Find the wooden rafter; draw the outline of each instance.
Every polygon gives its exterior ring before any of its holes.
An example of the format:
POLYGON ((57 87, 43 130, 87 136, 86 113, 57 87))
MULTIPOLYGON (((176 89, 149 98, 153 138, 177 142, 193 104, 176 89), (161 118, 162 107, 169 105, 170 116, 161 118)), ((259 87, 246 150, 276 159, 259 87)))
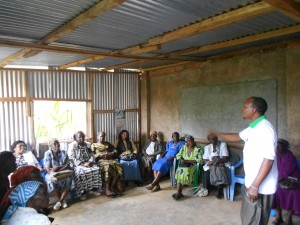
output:
POLYGON ((204 32, 225 26, 230 24, 235 23, 255 17, 260 15, 265 14, 274 10, 270 5, 264 2, 260 2, 255 4, 254 4, 225 13, 205 20, 199 22, 165 34, 151 39, 148 42, 150 45, 161 44, 173 41, 191 36, 199 33, 204 32))
MULTIPOLYGON (((246 37, 240 38, 234 40, 217 43, 203 46, 194 47, 164 54, 158 56, 156 57, 165 58, 170 58, 183 55, 187 55, 189 54, 209 51, 228 47, 231 47, 256 41, 258 41, 266 39, 273 38, 298 32, 300 32, 300 25, 296 25, 289 27, 285 28, 267 32, 246 37)), ((127 68, 131 66, 143 63, 144 62, 140 60, 138 61, 134 61, 127 63, 109 67, 105 68, 105 70, 108 70, 122 68, 127 68)), ((144 71, 147 71, 151 69, 148 69, 144 71)))
MULTIPOLYGON (((147 48, 150 46, 154 46, 162 44, 197 34, 207 31, 222 27, 230 24, 239 22, 243 20, 249 19, 256 16, 270 12, 275 9, 265 2, 260 2, 251 5, 234 10, 217 16, 209 19, 204 20, 199 22, 176 30, 154 38, 149 39, 147 42, 142 45, 133 46, 129 48, 147 48)), ((76 61, 59 67, 59 69, 65 69, 69 67, 74 66, 80 65, 80 61, 76 61)), ((84 59, 84 63, 91 62, 100 59, 96 59, 92 57, 93 58, 84 59)))
MULTIPOLYGON (((154 51, 160 49, 160 45, 150 46, 139 45, 135 45, 128 48, 117 51, 112 51, 108 53, 113 54, 129 54, 133 55, 137 53, 142 54, 142 53, 146 53, 150 51, 154 51)), ((70 67, 74 67, 82 64, 106 58, 107 57, 94 56, 92 57, 81 60, 76 61, 63 65, 58 68, 61 70, 66 69, 70 67)))
POLYGON ((299 22, 300 22, 300 5, 294 1, 292 0, 265 0, 265 2, 266 2, 275 8, 279 10, 290 17, 299 22))
MULTIPOLYGON (((103 13, 123 3, 126 0, 103 0, 98 3, 92 7, 76 17, 53 32, 45 37, 36 44, 49 44, 55 41, 68 34, 79 27, 88 22, 94 19, 102 13, 103 13)), ((24 57, 30 57, 35 55, 39 53, 41 51, 31 51, 27 49, 23 49, 18 52, 6 58, 0 62, 0 67, 2 67, 17 59, 24 57)))
POLYGON ((69 54, 84 55, 90 55, 109 58, 113 58, 134 59, 146 60, 155 61, 179 61, 183 62, 192 61, 198 61, 198 59, 192 58, 170 58, 150 57, 138 56, 119 54, 115 54, 103 52, 98 52, 94 51, 86 50, 71 48, 62 47, 50 45, 45 45, 32 43, 28 43, 16 41, 13 41, 5 39, 0 39, 0 45, 5 46, 7 46, 19 48, 28 48, 41 51, 56 52, 69 54))

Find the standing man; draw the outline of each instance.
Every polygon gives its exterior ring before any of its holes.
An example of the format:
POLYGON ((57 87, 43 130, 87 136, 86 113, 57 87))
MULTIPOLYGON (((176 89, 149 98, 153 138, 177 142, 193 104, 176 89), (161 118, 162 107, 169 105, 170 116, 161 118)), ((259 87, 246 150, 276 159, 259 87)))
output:
POLYGON ((243 191, 243 201, 241 211, 241 219, 243 225, 267 225, 269 219, 273 197, 273 195, 276 191, 278 174, 276 162, 276 152, 277 135, 273 125, 266 119, 265 114, 267 110, 267 103, 262 97, 251 97, 246 99, 242 108, 243 118, 251 120, 249 127, 237 134, 230 134, 220 133, 219 135, 224 141, 231 142, 235 142, 244 141, 245 143, 243 151, 244 159, 245 181, 245 191, 243 191))

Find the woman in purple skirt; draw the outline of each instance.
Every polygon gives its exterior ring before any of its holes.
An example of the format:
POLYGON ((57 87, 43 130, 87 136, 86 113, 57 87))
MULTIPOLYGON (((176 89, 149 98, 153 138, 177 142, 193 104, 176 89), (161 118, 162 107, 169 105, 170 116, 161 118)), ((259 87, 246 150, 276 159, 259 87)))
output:
MULTIPOLYGON (((273 208, 276 208, 276 220, 271 224, 276 225, 283 224, 284 222, 282 218, 282 210, 287 210, 287 216, 285 224, 289 225, 293 225, 292 218, 293 214, 300 216, 300 188, 290 189, 282 189, 279 185, 274 197, 273 208)), ((290 151, 289 146, 290 146, 288 141, 281 139, 278 140, 276 158, 277 158, 278 176, 279 181, 284 178, 291 176, 300 179, 300 171, 297 165, 297 160, 293 153, 290 151)))

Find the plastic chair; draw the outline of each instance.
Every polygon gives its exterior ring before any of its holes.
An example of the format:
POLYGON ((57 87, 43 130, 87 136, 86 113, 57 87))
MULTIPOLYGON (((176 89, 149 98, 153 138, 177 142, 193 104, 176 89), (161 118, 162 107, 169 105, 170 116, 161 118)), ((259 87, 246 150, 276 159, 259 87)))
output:
MULTIPOLYGON (((42 158, 39 162, 40 165, 43 169, 44 167, 44 158, 42 158)), ((44 180, 45 180, 45 178, 46 172, 41 172, 41 175, 44 180)))
POLYGON ((230 167, 231 182, 230 183, 230 201, 233 201, 234 197, 235 184, 237 183, 242 184, 246 183, 245 182, 245 174, 235 174, 235 170, 239 167, 243 165, 243 160, 242 158, 239 162, 234 165, 230 167))

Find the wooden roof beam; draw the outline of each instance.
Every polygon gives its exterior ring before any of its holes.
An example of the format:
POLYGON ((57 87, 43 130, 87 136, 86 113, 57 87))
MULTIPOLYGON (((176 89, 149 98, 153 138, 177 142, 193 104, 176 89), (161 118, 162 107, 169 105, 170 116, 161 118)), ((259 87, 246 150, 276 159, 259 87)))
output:
MULTIPOLYGON (((72 32, 74 30, 86 23, 94 19, 102 13, 112 9, 113 8, 118 6, 124 2, 126 0, 103 0, 98 3, 84 12, 79 15, 56 30, 45 37, 41 40, 36 43, 39 44, 49 44, 72 32)), ((8 64, 17 59, 24 57, 31 57, 41 52, 39 51, 29 51, 26 49, 24 49, 6 58, 0 62, 0 67, 2 67, 8 64)))
POLYGON ((255 17, 264 14, 274 11, 275 9, 267 3, 263 2, 253 4, 234 10, 230 11, 226 13, 207 19, 185 27, 176 30, 154 38, 150 39, 148 42, 150 45, 161 44, 173 41, 191 36, 199 33, 204 32, 225 26, 230 24, 235 23, 255 17))
MULTIPOLYGON (((225 13, 199 22, 176 30, 165 34, 161 36, 149 39, 147 42, 142 45, 145 49, 149 46, 156 46, 165 43, 183 38, 197 34, 203 32, 214 29, 236 22, 243 20, 249 19, 258 15, 270 12, 276 10, 268 4, 264 2, 260 2, 225 13)), ((80 65, 76 61, 59 67, 59 69, 64 69, 76 65, 80 65)), ((91 57, 84 62, 91 62, 95 60, 91 57)), ((133 46, 130 48, 137 48, 141 45, 133 46)))
POLYGON ((294 1, 292 0, 265 0, 265 2, 266 2, 275 8, 279 10, 296 21, 299 22, 300 22, 300 5, 294 1))
MULTIPOLYGON (((265 39, 279 37, 281 36, 290 34, 300 32, 300 25, 296 25, 294 26, 263 33, 249 36, 247 37, 240 38, 233 40, 217 43, 208 45, 189 48, 164 54, 158 56, 156 57, 165 58, 170 58, 182 55, 186 55, 196 53, 209 51, 218 49, 222 48, 231 47, 256 41, 264 40, 265 39)), ((127 63, 109 67, 105 68, 105 70, 117 69, 139 64, 143 62, 142 60, 137 60, 139 61, 134 61, 127 63)), ((147 69, 142 71, 148 71, 152 70, 151 68, 147 68, 147 69)), ((201 61, 201 59, 198 60, 201 61)))
MULTIPOLYGON (((137 55, 146 53, 161 49, 161 45, 156 45, 150 46, 146 45, 136 45, 134 46, 128 47, 128 48, 116 51, 112 51, 108 53, 113 54, 126 54, 137 55)), ((77 66, 86 63, 98 60, 100 60, 107 57, 94 57, 96 56, 88 58, 81 60, 75 61, 58 67, 58 69, 68 69, 66 68, 77 66)))
POLYGON ((5 39, 0 39, 0 45, 5 46, 7 46, 19 48, 26 48, 43 51, 54 52, 64 53, 69 54, 86 55, 90 55, 103 57, 112 58, 134 59, 144 60, 155 61, 178 61, 182 62, 193 61, 198 61, 198 59, 192 58, 177 58, 179 59, 173 58, 172 59, 166 58, 160 58, 155 56, 153 57, 138 56, 119 54, 115 54, 104 52, 99 52, 87 50, 71 48, 62 47, 50 45, 46 45, 31 43, 21 42, 17 41, 13 41, 5 39))

